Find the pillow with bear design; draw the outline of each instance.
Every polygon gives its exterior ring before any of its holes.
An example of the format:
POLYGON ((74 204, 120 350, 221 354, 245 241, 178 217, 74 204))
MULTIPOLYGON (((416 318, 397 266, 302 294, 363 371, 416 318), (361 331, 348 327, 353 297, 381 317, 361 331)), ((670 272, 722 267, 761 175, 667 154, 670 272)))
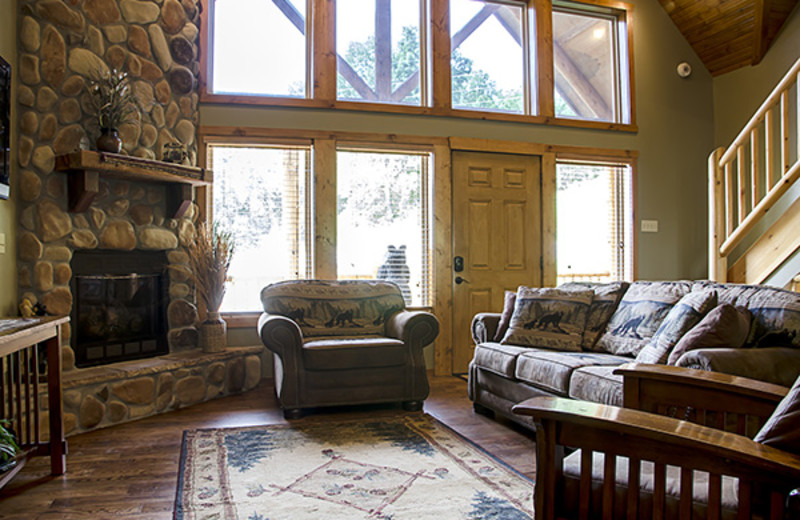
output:
POLYGON ((574 290, 566 291, 550 288, 531 288, 519 286, 513 313, 507 332, 500 343, 577 352, 581 351, 581 344, 588 314, 594 292, 590 290, 574 290))

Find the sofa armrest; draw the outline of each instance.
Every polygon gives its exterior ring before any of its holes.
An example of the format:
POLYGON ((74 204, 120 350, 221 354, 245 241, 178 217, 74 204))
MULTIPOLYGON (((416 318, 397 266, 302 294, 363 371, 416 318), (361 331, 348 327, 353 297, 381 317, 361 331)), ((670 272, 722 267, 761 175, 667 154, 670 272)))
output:
POLYGON ((439 323, 437 318, 431 313, 424 311, 415 311, 403 310, 390 316, 386 322, 386 336, 402 340, 408 347, 421 349, 431 343, 438 336, 439 330, 439 323))
POLYGON ((472 338, 476 345, 483 343, 494 341, 494 337, 501 319, 501 313, 478 313, 473 318, 471 325, 472 338))
POLYGON ((687 352, 678 359, 676 366, 698 369, 745 377, 787 387, 791 387, 794 382, 800 374, 800 349, 785 347, 770 347, 766 348, 730 348, 698 349, 687 352))
POLYGON ((283 316, 266 313, 262 313, 258 322, 258 332, 263 344, 270 350, 285 360, 288 358, 299 355, 300 349, 303 343, 303 336, 300 327, 292 320, 283 316))

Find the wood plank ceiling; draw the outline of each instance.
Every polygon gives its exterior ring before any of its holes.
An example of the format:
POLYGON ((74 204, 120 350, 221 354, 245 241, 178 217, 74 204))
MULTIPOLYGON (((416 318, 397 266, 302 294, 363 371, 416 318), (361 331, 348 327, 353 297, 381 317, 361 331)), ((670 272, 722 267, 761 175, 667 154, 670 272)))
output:
POLYGON ((714 77, 745 66, 759 63, 796 4, 799 0, 658 0, 714 77))

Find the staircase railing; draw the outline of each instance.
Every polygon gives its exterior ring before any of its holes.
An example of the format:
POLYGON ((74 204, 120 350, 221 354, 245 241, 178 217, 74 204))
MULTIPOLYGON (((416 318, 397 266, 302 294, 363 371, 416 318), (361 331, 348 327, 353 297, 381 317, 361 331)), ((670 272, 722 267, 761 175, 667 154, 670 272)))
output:
POLYGON ((728 257, 733 250, 767 213, 800 176, 800 122, 800 90, 797 85, 800 78, 800 59, 798 59, 728 148, 719 148, 713 151, 709 158, 709 279, 726 282, 728 267, 728 257), (792 132, 797 142, 790 157, 792 132))

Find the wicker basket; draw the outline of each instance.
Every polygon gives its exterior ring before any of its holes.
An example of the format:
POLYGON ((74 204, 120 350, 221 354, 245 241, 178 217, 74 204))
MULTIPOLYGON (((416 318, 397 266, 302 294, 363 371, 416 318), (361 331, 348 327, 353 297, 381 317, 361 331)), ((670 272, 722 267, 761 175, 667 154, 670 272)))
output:
POLYGON ((199 330, 199 342, 200 346, 204 352, 219 352, 225 350, 226 346, 226 322, 220 317, 219 312, 209 312, 206 320, 201 323, 199 330))

